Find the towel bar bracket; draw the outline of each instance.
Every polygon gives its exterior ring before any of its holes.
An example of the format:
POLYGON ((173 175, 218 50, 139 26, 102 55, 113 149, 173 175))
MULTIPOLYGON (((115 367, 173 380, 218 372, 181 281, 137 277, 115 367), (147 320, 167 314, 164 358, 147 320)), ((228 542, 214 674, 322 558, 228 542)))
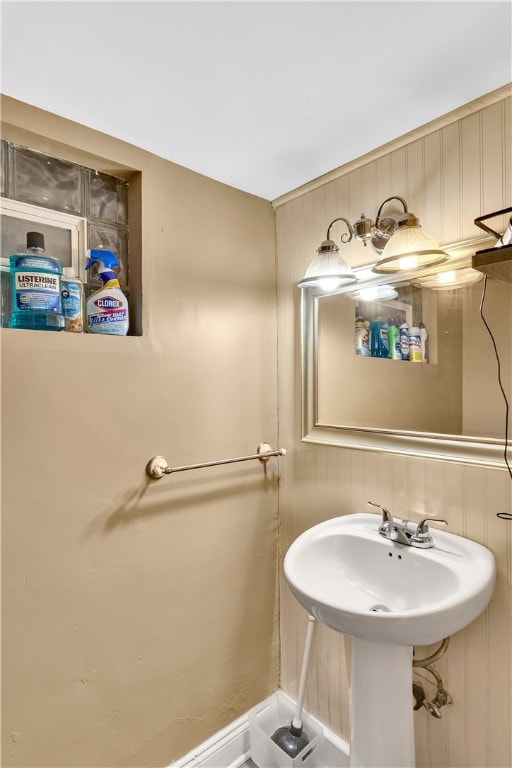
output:
POLYGON ((154 456, 148 463, 146 467, 146 472, 149 477, 153 479, 158 479, 164 476, 165 471, 168 467, 168 462, 164 457, 160 456, 154 456))

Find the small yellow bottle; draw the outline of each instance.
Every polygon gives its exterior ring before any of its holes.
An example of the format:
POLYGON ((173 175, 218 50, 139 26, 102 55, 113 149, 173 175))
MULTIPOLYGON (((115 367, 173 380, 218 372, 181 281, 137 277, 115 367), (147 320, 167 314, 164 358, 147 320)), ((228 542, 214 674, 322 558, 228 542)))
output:
POLYGON ((423 360, 420 331, 420 327, 411 327, 409 330, 409 358, 411 362, 422 362, 423 360))

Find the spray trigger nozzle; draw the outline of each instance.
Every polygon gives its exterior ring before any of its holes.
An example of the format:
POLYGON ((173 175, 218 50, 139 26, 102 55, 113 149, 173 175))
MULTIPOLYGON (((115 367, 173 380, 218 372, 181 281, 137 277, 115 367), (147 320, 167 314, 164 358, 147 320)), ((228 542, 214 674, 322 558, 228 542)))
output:
POLYGON ((100 272, 104 268, 110 270, 119 265, 119 261, 114 252, 102 249, 92 249, 88 251, 89 259, 85 267, 86 270, 90 269, 94 264, 98 264, 100 272))

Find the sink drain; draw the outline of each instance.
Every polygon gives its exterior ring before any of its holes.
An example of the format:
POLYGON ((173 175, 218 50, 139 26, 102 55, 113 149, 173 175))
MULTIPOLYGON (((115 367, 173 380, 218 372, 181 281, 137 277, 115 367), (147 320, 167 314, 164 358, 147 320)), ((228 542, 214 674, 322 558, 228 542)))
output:
POLYGON ((370 609, 370 611, 375 612, 391 612, 391 609, 385 605, 379 604, 377 604, 370 609))

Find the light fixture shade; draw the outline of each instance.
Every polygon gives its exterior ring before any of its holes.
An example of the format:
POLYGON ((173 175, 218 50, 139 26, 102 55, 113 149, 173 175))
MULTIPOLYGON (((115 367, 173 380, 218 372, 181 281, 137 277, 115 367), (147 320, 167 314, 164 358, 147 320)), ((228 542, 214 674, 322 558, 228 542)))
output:
POLYGON ((353 271, 341 257, 337 245, 331 240, 325 240, 317 251, 317 255, 313 260, 306 271, 305 276, 297 286, 307 288, 314 288, 319 287, 328 290, 333 290, 338 286, 344 283, 351 282, 355 282, 357 279, 353 271))
POLYGON ((436 274, 423 277, 413 281, 414 285, 421 288, 427 288, 433 290, 452 290, 475 284, 483 278, 482 273, 469 267, 470 268, 461 268, 454 270, 440 272, 436 274))
POLYGON ((389 240, 384 248, 380 259, 377 264, 373 267, 373 271, 379 273, 393 273, 401 271, 409 271, 443 263, 448 259, 448 254, 440 248, 436 241, 422 229, 417 218, 412 214, 407 214, 398 221, 398 228, 389 240))

